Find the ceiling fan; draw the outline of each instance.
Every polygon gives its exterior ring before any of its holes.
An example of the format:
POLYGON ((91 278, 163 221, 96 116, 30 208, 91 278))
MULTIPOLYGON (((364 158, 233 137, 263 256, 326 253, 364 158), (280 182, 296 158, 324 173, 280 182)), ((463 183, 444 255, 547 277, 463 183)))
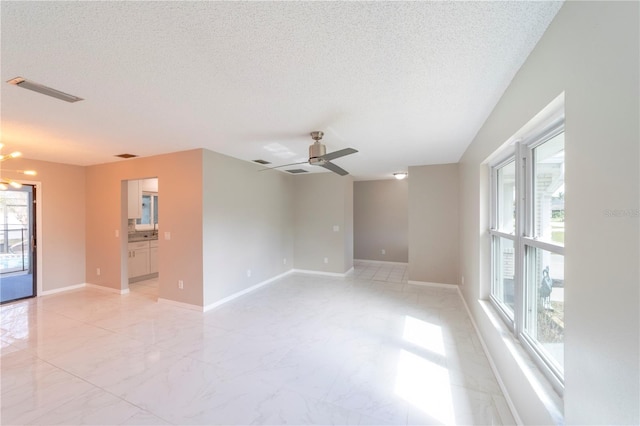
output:
POLYGON ((326 154, 326 146, 320 142, 324 134, 322 131, 314 131, 309 134, 315 142, 309 146, 309 159, 303 162, 288 164, 260 170, 261 171, 274 169, 283 167, 308 163, 310 165, 319 166, 331 171, 342 176, 350 174, 345 170, 331 162, 331 160, 359 152, 352 148, 347 148, 326 154))

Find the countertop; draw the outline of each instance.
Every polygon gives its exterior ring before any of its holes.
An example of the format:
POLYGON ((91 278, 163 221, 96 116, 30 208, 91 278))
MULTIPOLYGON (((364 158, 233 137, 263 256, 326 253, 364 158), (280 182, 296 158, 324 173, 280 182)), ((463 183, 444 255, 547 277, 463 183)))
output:
POLYGON ((158 236, 156 233, 155 235, 149 234, 148 235, 144 234, 142 235, 129 235, 128 240, 128 242, 133 242, 152 241, 156 241, 158 240, 158 236))

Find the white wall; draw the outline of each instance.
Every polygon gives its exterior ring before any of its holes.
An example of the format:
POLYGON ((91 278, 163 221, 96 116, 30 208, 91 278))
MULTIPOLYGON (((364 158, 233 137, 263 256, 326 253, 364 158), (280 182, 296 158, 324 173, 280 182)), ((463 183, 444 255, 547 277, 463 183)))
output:
POLYGON ((294 237, 295 269, 309 270, 333 273, 345 273, 353 267, 353 179, 349 176, 339 176, 333 173, 316 173, 307 175, 299 175, 294 177, 294 237), (324 258, 328 258, 328 263, 324 264, 324 258), (334 226, 338 226, 338 231, 334 231, 334 226))
POLYGON ((408 262, 408 180, 392 180, 358 181, 354 183, 354 258, 359 259, 398 262, 408 262), (382 249, 386 251, 382 255, 382 249))
POLYGON ((639 2, 566 2, 461 159, 460 174, 461 239, 460 248, 461 272, 466 278, 463 293, 521 418, 527 424, 546 424, 554 420, 549 410, 554 398, 544 401, 536 377, 528 377, 509 354, 514 348, 496 329, 478 299, 487 296, 489 287, 488 195, 488 176, 483 161, 558 95, 565 91, 566 147, 565 322, 565 381, 564 404, 564 421, 568 424, 640 424, 639 325, 640 229, 638 216, 634 212, 640 207, 639 142, 639 2), (608 217, 606 210, 628 210, 632 213, 623 217, 608 217))
POLYGON ((458 284, 458 245, 459 241, 458 220, 458 193, 459 189, 458 180, 458 164, 446 164, 444 165, 419 166, 409 167, 408 188, 409 280, 415 281, 450 284, 458 284))

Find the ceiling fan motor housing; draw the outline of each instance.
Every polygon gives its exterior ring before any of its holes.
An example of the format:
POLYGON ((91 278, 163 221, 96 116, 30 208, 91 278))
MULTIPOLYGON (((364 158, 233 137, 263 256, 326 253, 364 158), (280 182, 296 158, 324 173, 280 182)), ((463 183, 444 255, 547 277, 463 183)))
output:
POLYGON ((326 153, 326 146, 322 144, 318 141, 317 141, 309 147, 309 164, 314 165, 322 165, 326 163, 326 161, 323 157, 326 153))

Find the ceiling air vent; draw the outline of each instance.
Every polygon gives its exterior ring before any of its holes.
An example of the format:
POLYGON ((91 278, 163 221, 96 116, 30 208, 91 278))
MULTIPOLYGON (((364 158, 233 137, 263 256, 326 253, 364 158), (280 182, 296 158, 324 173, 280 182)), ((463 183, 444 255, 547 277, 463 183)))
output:
POLYGON ((49 96, 71 103, 83 100, 83 98, 68 94, 46 86, 26 79, 21 77, 17 77, 7 81, 7 83, 40 93, 49 96))
POLYGON ((123 154, 115 155, 116 157, 123 158, 125 159, 138 157, 138 155, 137 155, 126 153, 123 154))
POLYGON ((255 160, 251 160, 254 162, 259 164, 266 165, 270 164, 272 163, 265 160, 259 159, 255 160))
POLYGON ((303 169, 291 169, 286 171, 292 174, 308 173, 308 171, 303 169))

